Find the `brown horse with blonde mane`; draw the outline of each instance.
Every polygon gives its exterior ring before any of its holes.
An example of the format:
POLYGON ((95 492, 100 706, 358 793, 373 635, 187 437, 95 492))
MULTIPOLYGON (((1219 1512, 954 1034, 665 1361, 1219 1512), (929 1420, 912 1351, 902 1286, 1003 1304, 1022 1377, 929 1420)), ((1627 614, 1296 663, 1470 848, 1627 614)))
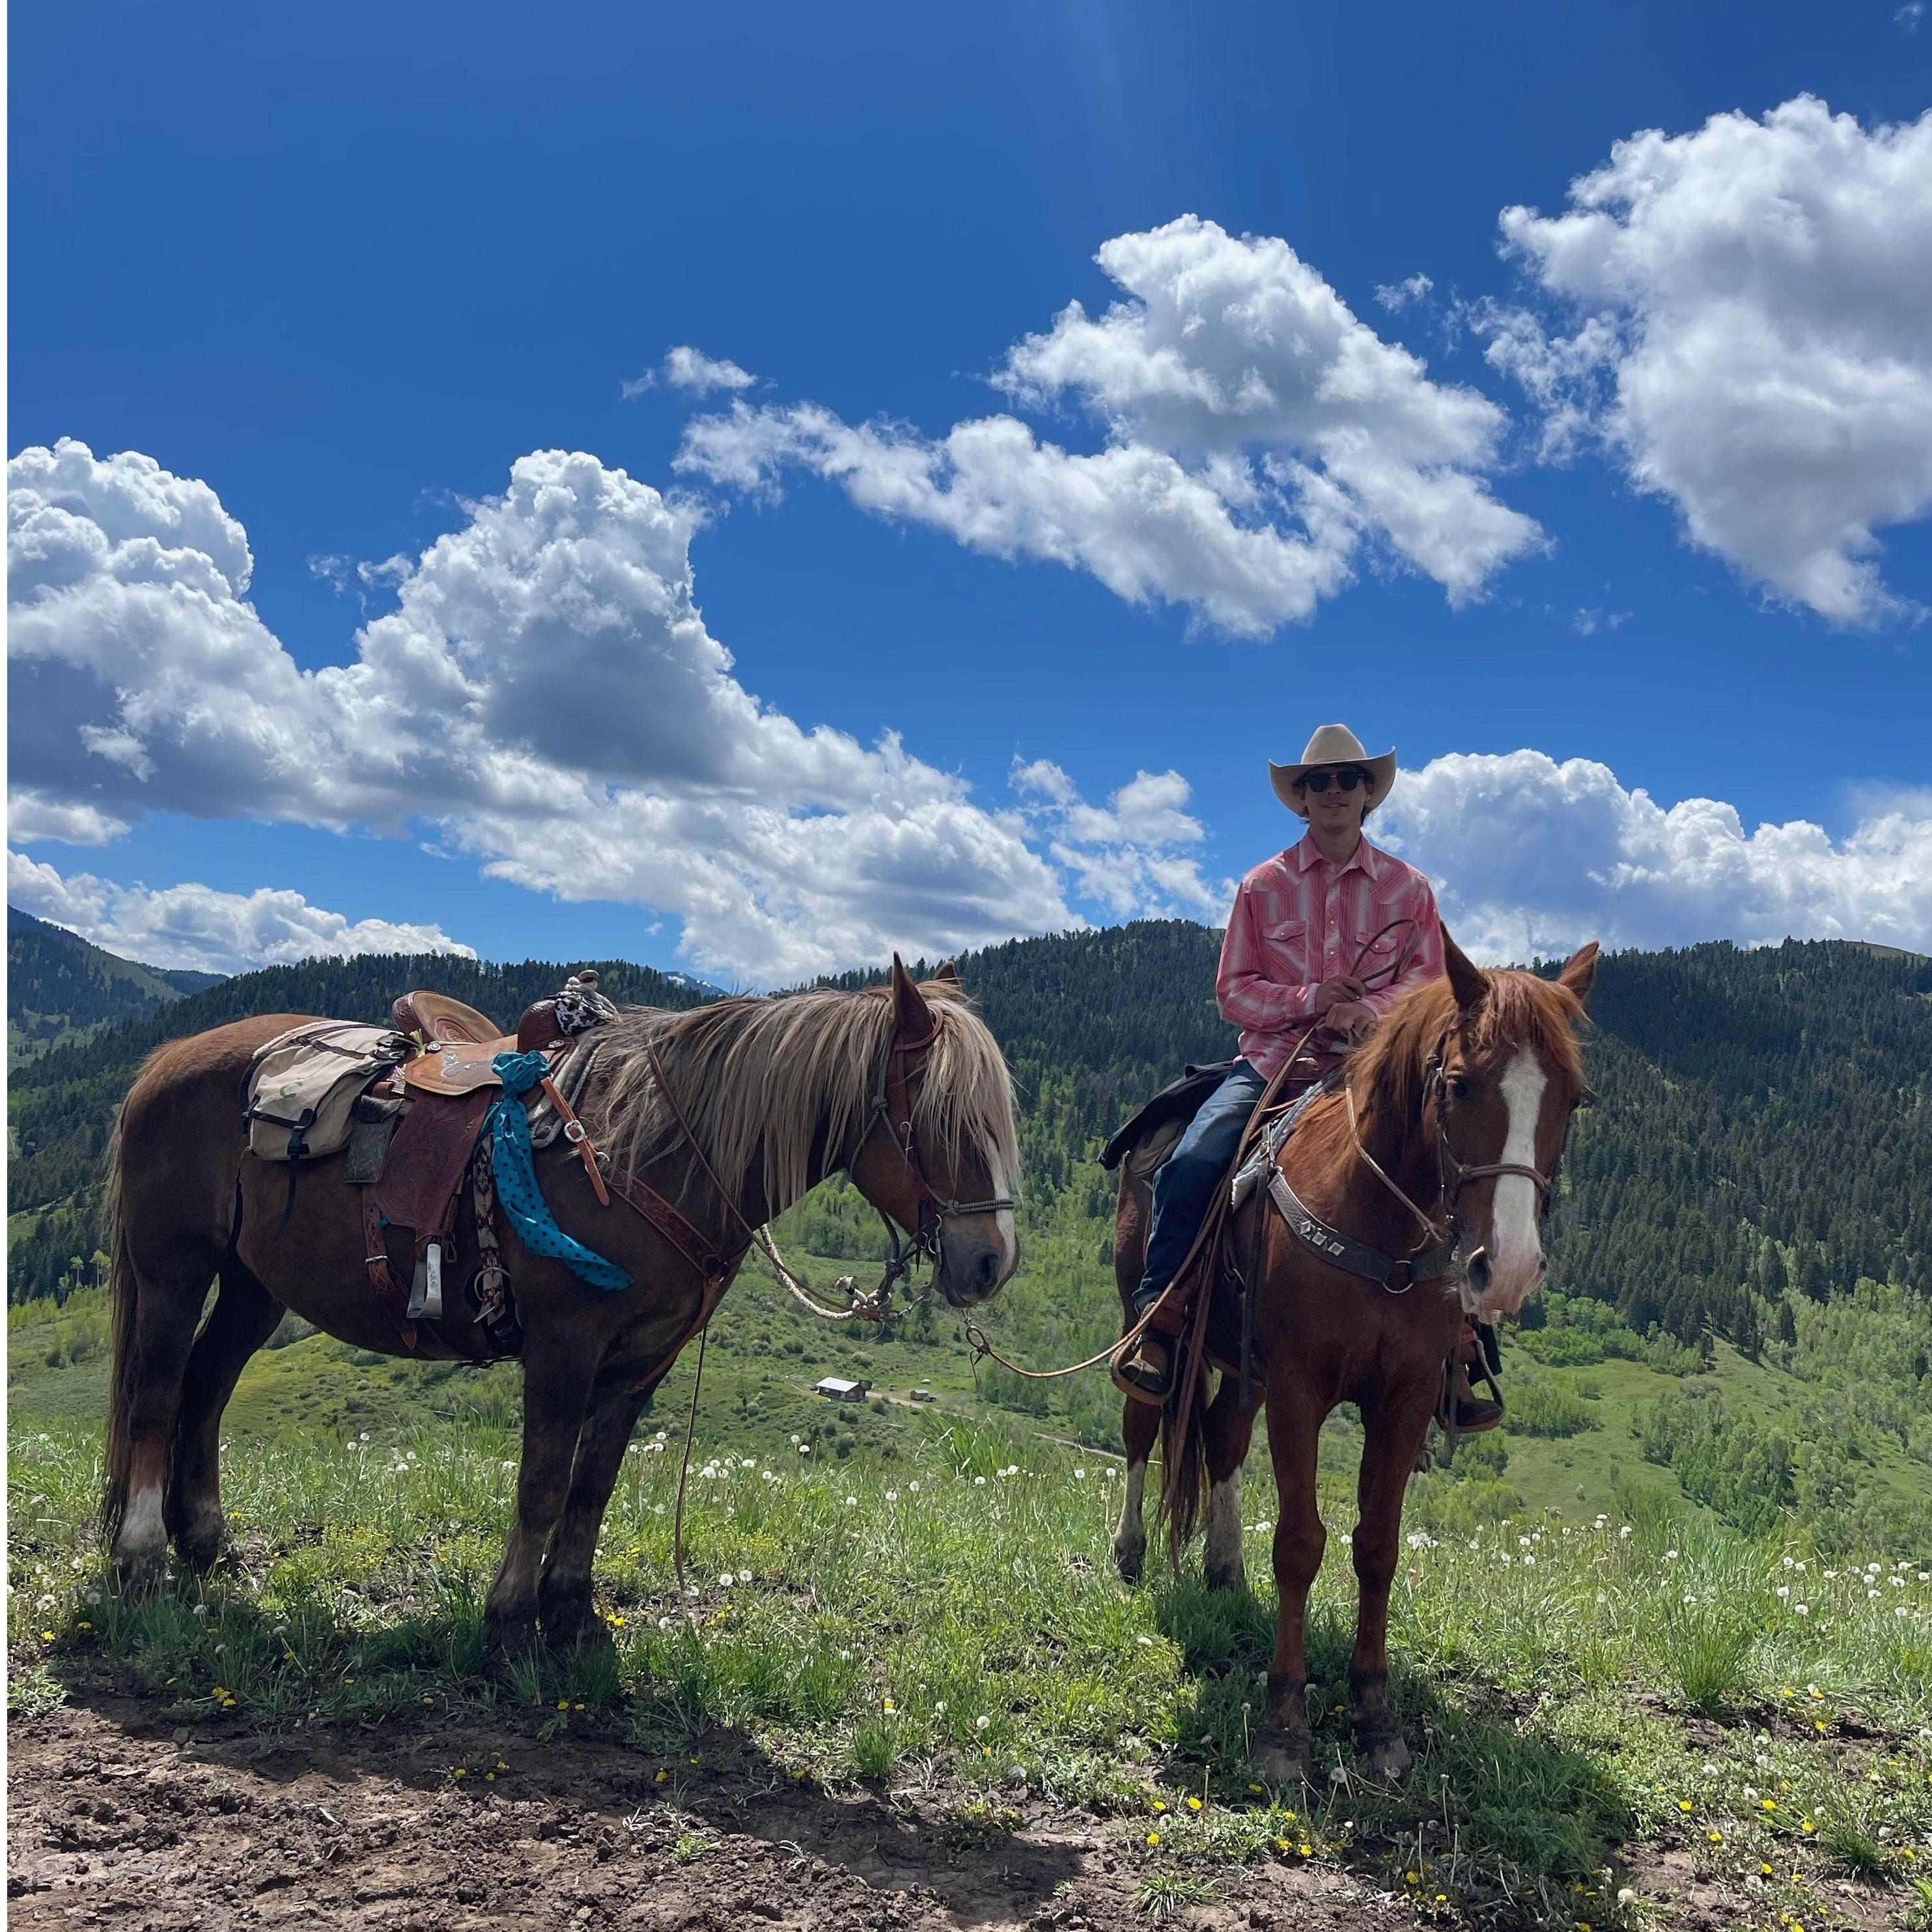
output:
MULTIPOLYGON (((916 986, 896 959, 888 986, 724 1000, 682 1016, 632 1009, 582 1036, 592 1060, 577 1111, 608 1162, 610 1201, 602 1204, 580 1157, 562 1137, 534 1157, 541 1191, 563 1231, 630 1273, 629 1287, 607 1294, 524 1247, 507 1221, 500 1233, 523 1333, 524 1430, 513 1527, 485 1610, 487 1635, 498 1652, 575 1642, 590 1622, 592 1557, 625 1450, 649 1394, 735 1274, 758 1228, 838 1170, 934 1261, 933 1286, 960 1309, 996 1294, 1018 1261, 1012 1206, 1018 1164, 1011 1082, 999 1048, 948 968, 916 986), (678 1210, 710 1250, 703 1263, 630 1205, 641 1185, 678 1210)), ((338 1154, 290 1166, 253 1158, 236 1096, 256 1051, 302 1017, 282 1014, 230 1024, 164 1046, 146 1062, 123 1105, 112 1156, 112 1355, 104 1513, 122 1576, 150 1583, 165 1574, 168 1540, 189 1569, 208 1567, 224 1547, 219 1464, 220 1418, 244 1366, 290 1310, 331 1334, 370 1350, 442 1359, 483 1359, 490 1348, 466 1309, 417 1328, 412 1350, 370 1286, 363 1222, 338 1154)), ((479 1266, 470 1216, 458 1216, 458 1278, 479 1266)))
MULTIPOLYGON (((1408 992, 1348 1060, 1339 1086, 1313 1101, 1276 1156, 1288 1195, 1320 1225, 1393 1264, 1384 1280, 1340 1264, 1295 1232, 1264 1184, 1233 1214, 1222 1250, 1256 1281, 1252 1335, 1280 1503, 1273 1551, 1280 1608, 1264 1722, 1253 1747, 1257 1768, 1277 1782, 1308 1775, 1305 1611, 1327 1540, 1316 1492, 1319 1432, 1325 1418, 1345 1401, 1358 1405, 1365 1432, 1352 1552, 1359 1592, 1349 1694, 1358 1744, 1378 1774, 1400 1776, 1412 1762, 1388 1696, 1387 1623, 1406 1481, 1426 1445, 1448 1359, 1466 1312, 1488 1322, 1518 1312, 1544 1276, 1540 1226, 1574 1111, 1586 1091, 1576 1034, 1597 962, 1594 943, 1580 950, 1552 982, 1524 971, 1479 970, 1445 936, 1446 974, 1408 992)), ((1124 1576, 1138 1576, 1143 1547, 1139 1485, 1158 1426, 1164 1438, 1162 1505, 1176 1556, 1205 1511, 1204 1574, 1211 1587, 1243 1584, 1240 1481, 1259 1406, 1241 1407, 1239 1376, 1224 1372, 1214 1400, 1125 1404, 1129 1495, 1114 1550, 1124 1576)), ((1117 1274, 1130 1322, 1149 1217, 1147 1180, 1124 1161, 1115 1240, 1117 1274)))

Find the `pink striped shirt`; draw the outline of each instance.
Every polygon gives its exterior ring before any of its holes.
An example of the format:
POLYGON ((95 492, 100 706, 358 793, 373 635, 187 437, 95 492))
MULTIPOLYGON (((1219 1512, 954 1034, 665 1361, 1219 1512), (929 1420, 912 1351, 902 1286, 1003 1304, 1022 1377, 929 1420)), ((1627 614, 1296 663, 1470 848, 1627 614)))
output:
MULTIPOLYGON (((1393 920, 1406 917, 1416 922, 1384 934, 1373 946, 1357 976, 1371 977, 1406 956, 1398 976, 1376 983, 1364 1002, 1378 1012, 1386 1010, 1400 992, 1444 970, 1442 929, 1432 889, 1424 874, 1362 838, 1348 862, 1337 870, 1322 856, 1311 834, 1252 870, 1242 881, 1230 914, 1217 976, 1217 1000, 1223 1018, 1241 1029, 1238 1051, 1264 1077, 1272 1078, 1296 1034, 1314 1013, 1316 994, 1322 980, 1352 971, 1361 944, 1393 920)), ((1318 1050, 1335 1051, 1341 1042, 1324 1028, 1312 1042, 1318 1050)))

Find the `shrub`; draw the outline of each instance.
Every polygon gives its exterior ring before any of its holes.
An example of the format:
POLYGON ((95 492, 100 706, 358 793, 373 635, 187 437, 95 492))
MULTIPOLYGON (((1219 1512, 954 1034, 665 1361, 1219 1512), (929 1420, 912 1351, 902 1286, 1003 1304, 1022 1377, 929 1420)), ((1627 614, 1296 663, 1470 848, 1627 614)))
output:
POLYGON ((1586 1402, 1559 1385, 1539 1379, 1528 1379, 1507 1390, 1508 1406, 1503 1427, 1515 1434, 1547 1438, 1566 1438, 1600 1426, 1586 1402))

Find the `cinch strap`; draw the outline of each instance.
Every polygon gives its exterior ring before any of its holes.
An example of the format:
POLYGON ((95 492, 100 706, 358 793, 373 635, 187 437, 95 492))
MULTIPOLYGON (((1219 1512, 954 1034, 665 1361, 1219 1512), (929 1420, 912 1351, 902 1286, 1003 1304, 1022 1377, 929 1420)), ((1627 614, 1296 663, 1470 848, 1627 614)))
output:
POLYGON ((491 1140, 497 1196, 526 1246, 537 1254, 562 1260, 584 1281, 609 1293, 630 1286, 629 1272, 593 1252, 560 1229, 547 1204, 534 1172, 528 1113, 520 1096, 540 1084, 549 1071, 548 1058, 541 1052, 499 1053, 492 1061, 493 1070, 502 1080, 504 1093, 490 1108, 487 1123, 491 1140))

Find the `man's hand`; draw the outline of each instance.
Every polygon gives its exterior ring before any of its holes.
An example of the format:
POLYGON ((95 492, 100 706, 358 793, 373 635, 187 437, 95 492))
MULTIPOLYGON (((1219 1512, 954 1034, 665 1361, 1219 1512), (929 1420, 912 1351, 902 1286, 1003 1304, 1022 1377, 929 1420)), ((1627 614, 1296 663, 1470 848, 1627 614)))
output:
POLYGON ((1378 1017, 1373 1008, 1358 1000, 1339 1001, 1328 1008, 1323 1022, 1328 1029, 1346 1038, 1357 1038, 1368 1029, 1378 1017))
MULTIPOLYGON (((1317 988, 1313 1004, 1317 1016, 1328 1018, 1333 1008, 1340 1004, 1360 1002, 1367 990, 1363 980, 1352 974, 1341 974, 1322 981, 1317 988)), ((1331 1027, 1334 1024, 1331 1018, 1328 1022, 1331 1027)))

